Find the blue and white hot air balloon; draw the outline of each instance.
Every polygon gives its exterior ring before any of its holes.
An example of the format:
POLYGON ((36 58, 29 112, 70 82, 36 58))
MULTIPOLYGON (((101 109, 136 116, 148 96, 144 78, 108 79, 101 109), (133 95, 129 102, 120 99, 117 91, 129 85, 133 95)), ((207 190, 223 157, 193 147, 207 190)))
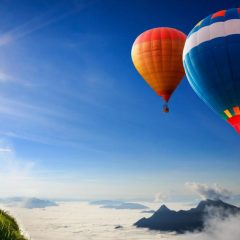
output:
POLYGON ((240 133, 240 8, 233 8, 235 9, 223 10, 209 16, 198 23, 189 34, 185 44, 183 55, 183 61, 185 70, 189 83, 200 98, 211 108, 216 112, 240 133))

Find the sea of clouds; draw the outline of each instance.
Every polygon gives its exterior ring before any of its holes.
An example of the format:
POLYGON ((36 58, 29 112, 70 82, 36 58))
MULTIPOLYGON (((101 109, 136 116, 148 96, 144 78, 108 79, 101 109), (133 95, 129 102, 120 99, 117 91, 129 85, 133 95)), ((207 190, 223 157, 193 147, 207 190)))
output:
MULTIPOLYGON (((135 228, 132 224, 142 217, 147 217, 152 214, 142 213, 138 210, 121 210, 101 208, 100 206, 91 205, 86 202, 61 202, 58 206, 45 208, 46 209, 28 209, 17 207, 11 207, 7 210, 18 219, 23 230, 32 240, 50 240, 54 239, 59 240, 133 240, 154 240, 158 239, 181 240, 208 240, 212 239, 223 240, 239 240, 240 232, 240 216, 231 216, 223 220, 216 212, 212 217, 206 220, 205 225, 205 231, 201 233, 188 233, 181 235, 162 233, 155 231, 150 231, 146 229, 141 229, 135 228), (123 227, 115 229, 115 227, 119 225, 123 227)), ((169 205, 172 208, 187 208, 186 205, 174 204, 169 205)), ((158 209, 158 204, 148 204, 151 209, 158 209)))

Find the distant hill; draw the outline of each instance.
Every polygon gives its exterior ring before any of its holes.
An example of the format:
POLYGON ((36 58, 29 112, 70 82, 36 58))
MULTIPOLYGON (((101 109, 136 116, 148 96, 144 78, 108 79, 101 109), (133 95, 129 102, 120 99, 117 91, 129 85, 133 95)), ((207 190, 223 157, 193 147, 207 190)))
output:
POLYGON ((148 207, 144 205, 137 203, 132 203, 120 201, 110 200, 98 200, 100 201, 94 201, 89 203, 92 205, 99 205, 103 208, 122 209, 148 209, 148 207))
POLYGON ((183 233, 187 231, 194 231, 198 230, 199 231, 203 230, 204 224, 204 218, 209 214, 207 210, 210 210, 211 213, 214 213, 218 209, 220 213, 223 218, 231 214, 240 214, 240 208, 226 203, 220 200, 215 201, 211 200, 206 200, 200 202, 197 207, 189 210, 185 210, 175 211, 169 209, 163 204, 151 217, 147 218, 143 218, 136 222, 134 225, 138 227, 147 228, 152 230, 169 231, 173 231, 179 233, 183 233))
POLYGON ((0 239, 3 240, 26 240, 26 239, 21 233, 18 225, 14 218, 5 212, 1 210, 0 211, 0 239))
POLYGON ((103 205, 101 206, 108 205, 115 206, 115 205, 117 206, 123 203, 123 201, 117 200, 98 200, 96 201, 91 201, 90 204, 93 205, 103 205))
POLYGON ((31 209, 36 208, 43 208, 53 206, 58 206, 58 204, 53 201, 48 200, 44 200, 35 198, 30 198, 28 199, 22 203, 22 207, 31 209))
POLYGON ((35 208, 43 208, 53 206, 58 206, 58 204, 56 202, 49 200, 34 198, 30 198, 16 197, 12 197, 14 198, 9 198, 1 199, 0 202, 1 202, 5 204, 12 206, 16 206, 26 208, 32 209, 35 208))
POLYGON ((121 203, 121 204, 116 206, 115 204, 115 206, 111 205, 105 205, 101 207, 106 208, 122 209, 147 209, 148 207, 144 205, 136 203, 121 203))

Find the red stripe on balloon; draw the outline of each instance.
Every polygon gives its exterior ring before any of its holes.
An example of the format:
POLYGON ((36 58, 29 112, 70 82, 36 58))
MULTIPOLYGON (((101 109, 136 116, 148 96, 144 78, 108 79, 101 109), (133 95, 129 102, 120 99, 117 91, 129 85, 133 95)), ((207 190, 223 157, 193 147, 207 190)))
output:
POLYGON ((211 18, 213 19, 219 17, 224 17, 226 12, 226 10, 222 10, 220 11, 219 11, 213 14, 211 18))
POLYGON ((179 31, 172 31, 172 28, 157 28, 149 30, 148 30, 143 33, 135 40, 134 44, 137 44, 145 42, 157 40, 162 39, 178 39, 185 40, 186 38, 185 34, 179 31))
POLYGON ((235 129, 240 135, 240 115, 235 115, 237 116, 234 116, 230 118, 227 120, 230 125, 235 128, 235 129))

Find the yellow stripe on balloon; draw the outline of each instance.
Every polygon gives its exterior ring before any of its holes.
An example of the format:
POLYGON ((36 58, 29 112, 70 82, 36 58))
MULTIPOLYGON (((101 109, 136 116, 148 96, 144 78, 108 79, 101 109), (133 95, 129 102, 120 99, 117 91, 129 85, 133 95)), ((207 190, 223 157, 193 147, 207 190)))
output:
POLYGON ((229 117, 229 118, 233 116, 232 115, 228 109, 223 112, 229 117))
POLYGON ((195 27, 200 26, 203 21, 204 20, 202 20, 198 22, 195 27))

